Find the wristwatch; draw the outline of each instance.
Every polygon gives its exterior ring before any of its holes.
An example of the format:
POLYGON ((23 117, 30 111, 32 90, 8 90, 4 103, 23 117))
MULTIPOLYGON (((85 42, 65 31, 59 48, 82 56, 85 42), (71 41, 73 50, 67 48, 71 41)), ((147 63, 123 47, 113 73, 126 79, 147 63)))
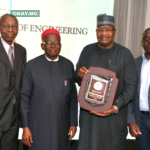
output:
POLYGON ((113 104, 113 108, 115 108, 116 112, 117 114, 118 112, 118 107, 114 105, 113 104))

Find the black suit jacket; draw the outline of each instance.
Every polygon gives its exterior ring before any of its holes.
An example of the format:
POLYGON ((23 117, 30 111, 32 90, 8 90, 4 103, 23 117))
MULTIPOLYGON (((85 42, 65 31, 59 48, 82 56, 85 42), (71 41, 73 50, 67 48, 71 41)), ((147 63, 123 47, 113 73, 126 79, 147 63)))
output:
POLYGON ((7 131, 9 128, 13 119, 14 104, 16 105, 15 107, 17 110, 17 116, 19 113, 19 106, 20 94, 21 82, 22 74, 26 60, 26 49, 20 45, 16 43, 14 43, 14 70, 12 67, 7 54, 2 44, 1 39, 0 40, 0 127, 1 131, 7 131))

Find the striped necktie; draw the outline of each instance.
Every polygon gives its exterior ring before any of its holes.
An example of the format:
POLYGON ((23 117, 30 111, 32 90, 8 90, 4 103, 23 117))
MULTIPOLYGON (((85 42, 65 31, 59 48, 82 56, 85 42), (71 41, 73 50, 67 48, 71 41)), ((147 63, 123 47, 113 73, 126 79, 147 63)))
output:
POLYGON ((11 45, 8 51, 8 56, 12 66, 12 68, 14 68, 13 59, 13 47, 11 45))

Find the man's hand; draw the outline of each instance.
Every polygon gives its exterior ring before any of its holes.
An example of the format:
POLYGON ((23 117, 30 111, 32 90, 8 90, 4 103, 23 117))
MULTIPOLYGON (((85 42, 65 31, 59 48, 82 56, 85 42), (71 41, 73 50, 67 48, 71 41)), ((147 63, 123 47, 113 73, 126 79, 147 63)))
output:
POLYGON ((98 116, 105 117, 116 113, 116 110, 113 106, 112 108, 108 110, 103 112, 104 113, 98 113, 94 111, 90 111, 90 113, 91 113, 98 116))
POLYGON ((69 130, 68 136, 69 135, 70 135, 69 140, 71 140, 74 136, 76 132, 77 131, 76 126, 71 126, 69 130))
POLYGON ((136 137, 137 137, 137 136, 142 134, 137 124, 135 123, 130 123, 129 126, 129 131, 131 135, 131 136, 136 137))
POLYGON ((78 72, 78 76, 81 80, 83 78, 84 74, 89 72, 85 67, 81 67, 78 72))
POLYGON ((30 129, 28 127, 24 127, 26 128, 23 128, 23 132, 22 139, 23 144, 28 145, 26 146, 31 147, 31 143, 33 143, 32 139, 32 135, 30 129))

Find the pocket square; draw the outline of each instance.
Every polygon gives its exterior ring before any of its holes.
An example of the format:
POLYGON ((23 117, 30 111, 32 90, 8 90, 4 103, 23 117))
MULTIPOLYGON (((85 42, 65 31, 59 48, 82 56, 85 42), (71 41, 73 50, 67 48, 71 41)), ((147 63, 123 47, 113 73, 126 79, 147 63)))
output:
POLYGON ((64 86, 67 86, 67 80, 64 81, 64 86))

